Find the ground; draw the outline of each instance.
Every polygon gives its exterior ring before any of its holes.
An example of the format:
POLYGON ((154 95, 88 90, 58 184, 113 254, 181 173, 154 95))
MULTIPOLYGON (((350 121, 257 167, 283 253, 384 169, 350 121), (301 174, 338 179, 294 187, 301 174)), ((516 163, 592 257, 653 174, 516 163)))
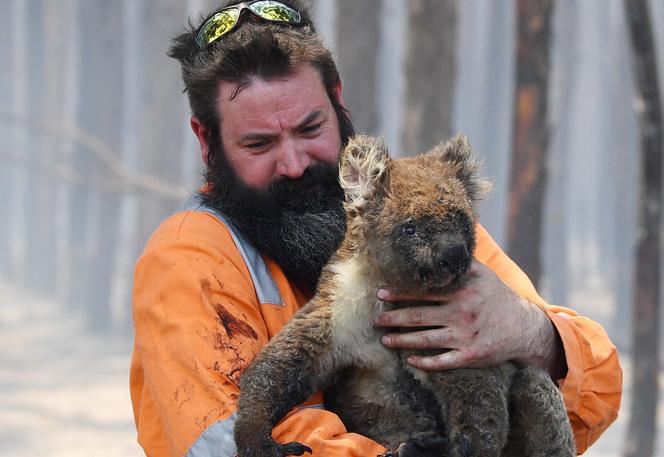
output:
MULTIPOLYGON (((128 375, 132 337, 120 335, 96 335, 84 330, 83 320, 75 318, 49 300, 35 298, 0 281, 0 347, 5 348, 0 354, 0 438, 3 457, 51 456, 56 457, 99 457, 112 456, 134 457, 144 455, 135 440, 135 432, 128 390, 128 375)), ((623 439, 628 420, 630 368, 629 357, 622 356, 625 373, 625 396, 618 420, 585 455, 589 457, 618 457, 622 455, 623 439)), ((660 397, 659 418, 659 435, 664 437, 664 402, 660 397)), ((660 442, 655 457, 664 457, 664 445, 660 442)))
POLYGON ((73 318, 48 300, 40 300, 0 283, 0 347, 5 348, 0 353, 0 439, 3 455, 7 457, 49 456, 128 457, 144 455, 136 442, 128 389, 128 375, 131 346, 130 336, 93 335, 83 330, 83 320, 73 318))

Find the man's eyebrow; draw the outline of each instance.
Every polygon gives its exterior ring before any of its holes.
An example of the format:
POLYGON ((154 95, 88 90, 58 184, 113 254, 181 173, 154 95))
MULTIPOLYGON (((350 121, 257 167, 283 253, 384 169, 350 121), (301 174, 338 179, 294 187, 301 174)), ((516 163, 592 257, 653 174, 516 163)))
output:
POLYGON ((316 120, 322 115, 323 115, 323 111, 321 110, 315 110, 306 117, 303 121, 298 124, 297 129, 302 129, 306 127, 312 122, 316 120))
MULTIPOLYGON (((259 132, 249 132, 240 138, 238 143, 242 143, 250 141, 264 141, 273 139, 276 135, 271 133, 259 132)), ((300 130, 305 128, 312 122, 316 120, 325 113, 321 110, 315 110, 308 115, 305 119, 296 126, 296 130, 300 130)))
POLYGON ((249 141, 262 141, 269 140, 275 137, 276 135, 268 133, 256 132, 250 132, 242 137, 239 141, 239 143, 241 143, 249 141))

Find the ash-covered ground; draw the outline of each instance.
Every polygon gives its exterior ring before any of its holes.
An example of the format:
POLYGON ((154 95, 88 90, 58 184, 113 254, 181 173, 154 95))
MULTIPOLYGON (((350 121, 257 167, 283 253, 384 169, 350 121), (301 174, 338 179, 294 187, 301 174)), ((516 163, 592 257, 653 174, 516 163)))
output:
MULTIPOLYGON (((132 344, 130 336, 113 334, 95 335, 86 330, 83 321, 50 300, 37 298, 0 281, 0 411, 0 440, 3 456, 8 457, 69 457, 142 456, 143 452, 136 442, 132 412, 128 389, 128 374, 132 344)), ((624 437, 628 420, 630 385, 630 359, 623 354, 622 358, 625 375, 625 394, 619 418, 602 437, 585 455, 591 457, 622 457, 624 437)), ((660 397, 659 420, 660 436, 664 436, 664 408, 660 397)), ((664 446, 659 442, 656 457, 664 457, 664 446)))

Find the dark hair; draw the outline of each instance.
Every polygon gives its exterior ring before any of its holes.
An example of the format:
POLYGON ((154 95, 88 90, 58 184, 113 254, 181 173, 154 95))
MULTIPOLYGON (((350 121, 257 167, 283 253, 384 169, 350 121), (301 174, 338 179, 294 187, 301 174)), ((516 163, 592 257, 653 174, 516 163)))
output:
MULTIPOLYGON (((246 84, 254 77, 269 79, 291 75, 300 66, 308 64, 313 66, 319 73, 328 96, 337 115, 343 145, 354 132, 348 112, 340 105, 335 92, 342 81, 331 53, 325 46, 315 30, 308 6, 302 0, 279 0, 301 12, 302 24, 296 25, 266 22, 256 18, 246 12, 237 28, 204 49, 200 49, 195 39, 199 26, 195 27, 190 21, 187 31, 174 38, 168 55, 181 63, 182 77, 192 113, 201 122, 208 134, 208 143, 221 145, 219 127, 220 123, 216 95, 221 81, 242 85, 246 84)), ((211 150, 208 158, 210 168, 216 159, 216 151, 211 150)), ((217 10, 241 2, 237 0, 230 0, 217 10)))

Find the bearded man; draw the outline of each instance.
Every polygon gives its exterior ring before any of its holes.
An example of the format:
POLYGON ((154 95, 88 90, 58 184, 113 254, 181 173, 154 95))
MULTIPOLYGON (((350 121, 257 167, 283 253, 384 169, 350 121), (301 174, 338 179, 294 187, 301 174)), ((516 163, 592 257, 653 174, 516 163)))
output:
MULTIPOLYGON (((206 171, 206 185, 185 210, 164 221, 150 239, 136 267, 133 298, 135 341, 131 370, 131 393, 139 442, 149 456, 234 456, 233 425, 240 374, 262 348, 313 294, 320 271, 343 237, 345 223, 337 167, 340 150, 354 132, 343 102, 340 78, 330 52, 321 43, 304 2, 291 0, 230 1, 197 26, 175 38, 169 55, 179 60, 192 114, 191 127, 198 139, 206 171)), ((441 370, 466 366, 492 366, 512 359, 545 367, 561 389, 581 454, 617 416, 621 392, 621 372, 615 349, 601 326, 569 309, 544 303, 520 269, 505 255, 480 225, 476 227, 478 244, 468 286, 447 297, 417 297, 431 302, 431 306, 387 312, 375 324, 382 327, 411 327, 410 332, 385 334, 381 342, 395 348, 449 349, 436 356, 416 358, 408 362, 424 370, 441 370)), ((300 441, 313 449, 314 455, 335 456, 381 455, 386 449, 365 437, 348 432, 336 415, 324 409, 320 392, 286 417, 273 432, 279 442, 300 441)), ((377 293, 381 300, 401 300, 386 288, 377 293)))

